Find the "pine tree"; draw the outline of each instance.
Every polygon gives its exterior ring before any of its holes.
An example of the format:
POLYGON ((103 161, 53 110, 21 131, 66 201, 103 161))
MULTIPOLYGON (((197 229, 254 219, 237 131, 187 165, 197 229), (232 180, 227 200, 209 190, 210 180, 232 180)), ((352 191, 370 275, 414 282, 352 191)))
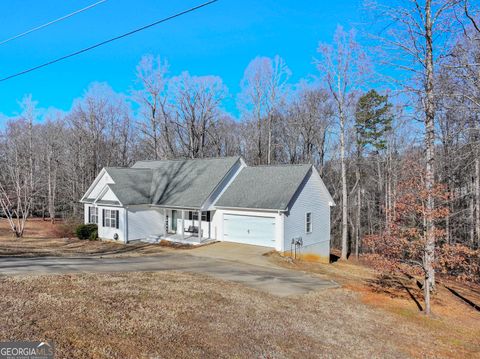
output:
POLYGON ((393 118, 391 112, 392 105, 388 101, 388 95, 383 96, 379 94, 374 90, 370 90, 369 92, 359 98, 356 108, 355 117, 356 121, 355 123, 357 144, 356 173, 356 211, 355 238, 355 254, 358 259, 361 232, 361 194, 362 190, 361 177, 361 164, 364 147, 370 147, 378 155, 380 151, 386 148, 385 134, 390 131, 393 118))

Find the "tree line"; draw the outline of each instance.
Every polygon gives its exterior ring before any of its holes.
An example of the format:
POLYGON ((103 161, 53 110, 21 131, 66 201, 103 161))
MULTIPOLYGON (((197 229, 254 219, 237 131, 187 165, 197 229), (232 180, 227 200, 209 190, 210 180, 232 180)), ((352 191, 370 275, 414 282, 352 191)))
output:
MULTIPOLYGON (((446 1, 415 0, 392 6, 370 3, 369 10, 376 17, 371 21, 384 30, 376 32, 362 45, 355 30, 337 29, 331 43, 318 45, 313 80, 291 81, 291 70, 280 56, 255 58, 247 65, 240 83, 241 91, 234 97, 219 76, 194 76, 187 72, 171 76, 167 61, 157 56, 145 55, 138 64, 131 92, 115 93, 106 83, 92 83, 68 112, 50 111, 40 120, 37 102, 29 94, 20 102, 20 115, 7 120, 0 133, 0 205, 16 236, 23 236, 25 218, 32 216, 45 216, 53 222, 58 217, 80 217, 82 209, 78 202, 103 166, 129 166, 139 159, 195 158, 242 155, 250 165, 289 163, 312 163, 319 171, 337 204, 332 211, 332 244, 341 250, 341 257, 366 252, 385 259, 396 258, 402 266, 415 266, 425 279, 425 297, 434 288, 436 267, 441 258, 435 255, 447 244, 450 251, 477 250, 480 246, 480 30, 477 20, 480 11, 467 1, 446 1), (393 256, 382 244, 393 235, 402 241, 393 256), (228 98, 235 98, 238 113, 227 111, 224 106, 228 98), (417 197, 406 196, 413 191, 418 193, 417 197)), ((383 267, 399 267, 390 259, 383 267)), ((469 251, 460 260, 471 262, 469 251)), ((478 271, 466 277, 478 279, 478 271)))

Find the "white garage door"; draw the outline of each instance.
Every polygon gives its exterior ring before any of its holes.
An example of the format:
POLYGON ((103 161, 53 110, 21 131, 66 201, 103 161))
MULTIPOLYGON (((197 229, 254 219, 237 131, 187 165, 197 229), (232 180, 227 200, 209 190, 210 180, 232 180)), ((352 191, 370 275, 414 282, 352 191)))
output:
POLYGON ((224 240, 226 241, 257 245, 271 247, 275 247, 275 218, 269 217, 262 217, 224 214, 224 240))

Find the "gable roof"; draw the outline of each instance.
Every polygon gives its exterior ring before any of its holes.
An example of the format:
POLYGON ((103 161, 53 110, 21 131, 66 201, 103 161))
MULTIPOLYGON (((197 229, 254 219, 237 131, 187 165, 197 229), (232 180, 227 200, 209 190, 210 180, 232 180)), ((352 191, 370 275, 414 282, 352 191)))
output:
MULTIPOLYGON (((202 206, 235 164, 239 161, 240 156, 232 157, 202 159, 147 161, 138 161, 130 168, 106 167, 105 170, 113 180, 114 184, 106 184, 115 194, 123 205, 150 204, 175 207, 198 208, 202 206)), ((88 203, 88 199, 82 201, 88 203)))
POLYGON ((238 208, 249 208, 279 210, 286 210, 288 205, 305 178, 312 170, 312 165, 279 165, 277 166, 261 166, 247 167, 242 170, 216 203, 215 206, 219 207, 238 208))
POLYGON ((151 168, 153 172, 151 186, 151 203, 156 205, 167 206, 200 208, 212 193, 234 165, 241 157, 231 157, 189 160, 145 161, 140 161, 134 164, 133 168, 151 168))
POLYGON ((148 169, 137 169, 113 167, 107 167, 106 170, 114 182, 114 184, 107 184, 115 194, 121 203, 125 205, 145 204, 150 203, 150 191, 152 179, 152 171, 148 169))

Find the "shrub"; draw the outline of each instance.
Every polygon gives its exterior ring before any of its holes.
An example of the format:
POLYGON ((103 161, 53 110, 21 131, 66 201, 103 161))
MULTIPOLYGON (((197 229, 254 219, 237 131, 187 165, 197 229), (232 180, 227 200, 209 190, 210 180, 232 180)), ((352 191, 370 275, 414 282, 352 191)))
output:
POLYGON ((80 239, 90 239, 93 233, 98 231, 98 226, 95 224, 81 224, 83 225, 79 225, 76 229, 76 236, 80 239))
POLYGON ((92 231, 89 237, 89 240, 97 240, 98 238, 98 230, 96 229, 93 231, 92 231))

